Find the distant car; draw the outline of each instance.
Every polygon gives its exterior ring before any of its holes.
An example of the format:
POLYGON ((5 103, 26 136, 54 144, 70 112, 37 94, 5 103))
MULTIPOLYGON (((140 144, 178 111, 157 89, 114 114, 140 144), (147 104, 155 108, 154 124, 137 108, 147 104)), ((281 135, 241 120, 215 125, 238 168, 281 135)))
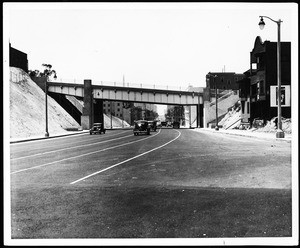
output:
POLYGON ((172 122, 168 121, 166 126, 168 127, 172 127, 172 122))
POLYGON ((176 121, 174 121, 172 125, 173 125, 173 128, 180 128, 180 122, 176 121))
POLYGON ((148 123, 150 126, 150 131, 152 131, 156 132, 157 128, 157 121, 148 121, 148 123))
POLYGON ((164 125, 166 127, 167 126, 167 122, 166 121, 162 121, 161 124, 162 128, 164 125))
POLYGON ((106 131, 102 123, 94 123, 91 129, 90 130, 90 135, 95 134, 101 134, 101 133, 105 134, 106 131))
POLYGON ((139 120, 134 122, 134 126, 133 131, 134 135, 140 135, 138 134, 142 133, 149 135, 150 134, 150 130, 151 128, 148 122, 149 121, 143 120, 139 120))

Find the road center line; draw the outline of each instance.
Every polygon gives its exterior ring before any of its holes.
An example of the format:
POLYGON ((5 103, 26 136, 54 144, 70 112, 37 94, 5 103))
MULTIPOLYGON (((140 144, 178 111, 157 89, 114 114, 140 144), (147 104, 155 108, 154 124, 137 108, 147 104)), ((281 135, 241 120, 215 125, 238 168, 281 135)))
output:
POLYGON ((152 138, 159 134, 161 131, 160 129, 156 134, 152 136, 152 135, 148 137, 142 139, 136 140, 122 144, 112 147, 110 147, 100 150, 83 154, 76 156, 71 157, 59 160, 44 164, 35 166, 33 167, 28 168, 19 170, 17 171, 12 172, 9 174, 14 174, 25 171, 29 170, 34 169, 48 165, 54 164, 60 162, 68 160, 82 157, 86 156, 100 152, 106 151, 109 150, 120 147, 130 144, 131 144, 142 141, 147 139, 152 138))
POLYGON ((16 158, 12 158, 10 159, 11 161, 14 160, 24 159, 25 158, 38 156, 48 154, 50 153, 63 151, 77 148, 89 146, 99 144, 104 143, 121 139, 131 136, 133 135, 128 135, 126 136, 120 137, 113 139, 98 142, 92 143, 88 143, 90 144, 76 146, 54 150, 46 152, 39 153, 31 155, 16 158))
POLYGON ((101 170, 84 177, 70 183, 70 184, 74 184, 81 181, 98 174, 115 167, 119 165, 123 164, 130 161, 142 156, 143 156, 154 151, 163 147, 171 143, 179 138, 181 134, 182 133, 177 130, 174 131, 176 131, 180 134, 179 135, 170 141, 162 145, 152 149, 148 151, 133 157, 116 164, 113 165, 101 170))

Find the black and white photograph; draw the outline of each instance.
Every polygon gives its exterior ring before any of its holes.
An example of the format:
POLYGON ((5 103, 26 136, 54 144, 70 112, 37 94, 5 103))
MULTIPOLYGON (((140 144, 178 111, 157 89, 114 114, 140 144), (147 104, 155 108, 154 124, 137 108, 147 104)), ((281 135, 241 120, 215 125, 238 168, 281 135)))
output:
POLYGON ((3 2, 3 185, 4 245, 9 246, 70 246, 149 246, 204 246, 269 245, 299 246, 298 113, 298 3, 283 2, 74 2, 3 2))

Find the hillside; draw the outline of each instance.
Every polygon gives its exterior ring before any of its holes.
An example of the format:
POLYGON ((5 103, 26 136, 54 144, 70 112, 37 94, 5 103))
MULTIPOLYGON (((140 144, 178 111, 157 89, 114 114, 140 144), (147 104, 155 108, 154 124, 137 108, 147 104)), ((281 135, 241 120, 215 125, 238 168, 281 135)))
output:
MULTIPOLYGON (((11 73, 10 82, 10 138, 24 138, 34 136, 44 136, 45 132, 45 94, 42 89, 38 87, 22 69, 10 67, 10 75, 11 73)), ((80 128, 80 126, 57 102, 48 95, 48 130, 50 135, 67 132, 66 129, 73 129, 80 128)), ((122 121, 115 117, 113 117, 113 127, 122 127, 122 121)), ((110 128, 111 124, 110 118, 104 115, 105 124, 106 128, 110 128)), ((129 126, 129 124, 124 121, 124 126, 129 126)))
MULTIPOLYGON (((240 103, 239 101, 233 106, 235 107, 230 108, 227 113, 222 119, 219 123, 220 126, 225 129, 243 129, 243 127, 241 124, 241 120, 242 112, 240 103)), ((277 119, 277 117, 273 117, 271 120, 267 121, 263 127, 252 127, 251 131, 260 132, 266 132, 275 133, 277 129, 276 123, 277 119)), ((282 130, 286 133, 291 134, 292 132, 292 128, 291 119, 282 117, 282 130)))

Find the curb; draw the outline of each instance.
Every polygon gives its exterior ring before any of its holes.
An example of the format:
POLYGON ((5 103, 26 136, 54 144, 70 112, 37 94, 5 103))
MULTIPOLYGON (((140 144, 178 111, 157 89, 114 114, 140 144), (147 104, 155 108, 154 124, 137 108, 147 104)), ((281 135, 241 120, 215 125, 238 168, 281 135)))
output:
POLYGON ((84 134, 90 132, 88 131, 79 131, 81 132, 73 133, 69 133, 56 135, 47 137, 43 137, 29 138, 21 139, 23 140, 10 141, 10 144, 26 142, 31 141, 41 140, 45 139, 49 139, 61 137, 75 135, 79 135, 84 134))
MULTIPOLYGON (((266 139, 280 141, 284 141, 290 143, 291 143, 291 138, 284 138, 268 137, 260 137, 253 135, 245 133, 234 133, 222 131, 218 131, 207 129, 199 129, 198 130, 206 132, 219 133, 220 133, 228 135, 232 135, 245 137, 261 139, 266 139)), ((196 130, 194 131, 197 131, 197 129, 196 130)), ((275 137, 275 134, 274 135, 275 137)))

